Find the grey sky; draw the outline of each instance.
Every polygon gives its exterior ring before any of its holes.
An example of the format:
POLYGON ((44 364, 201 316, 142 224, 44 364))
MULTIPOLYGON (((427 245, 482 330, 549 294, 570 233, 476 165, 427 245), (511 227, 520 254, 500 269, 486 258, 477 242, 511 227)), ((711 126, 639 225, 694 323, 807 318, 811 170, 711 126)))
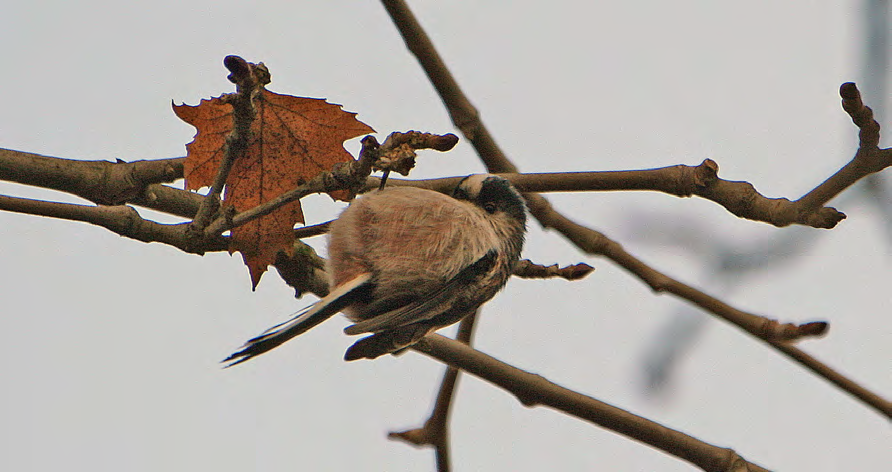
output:
MULTIPOLYGON (((418 354, 347 364, 340 359, 351 340, 340 332, 346 322, 338 317, 265 357, 224 372, 217 363, 243 341, 305 305, 273 274, 267 274, 254 294, 240 258, 217 253, 197 258, 160 245, 135 242, 86 225, 0 212, 0 370, 6 379, 0 397, 0 469, 21 471, 294 470, 433 470, 432 453, 386 440, 386 431, 416 427, 425 419, 444 367, 418 354)), ((411 5, 506 153, 525 171, 612 170, 718 161, 723 178, 751 181, 764 195, 797 198, 851 158, 858 134, 839 105, 839 84, 860 78, 860 2, 604 2, 583 6, 577 2, 415 2, 411 5)), ((181 156, 195 131, 173 115, 169 101, 191 103, 232 90, 221 61, 229 53, 269 65, 273 91, 339 102, 381 133, 410 129, 454 133, 448 116, 378 2, 186 2, 36 1, 7 4, 0 19, 3 60, 0 147, 76 159, 146 159, 181 156)), ((889 422, 727 324, 714 322, 681 367, 672 398, 651 402, 639 393, 640 355, 679 300, 653 294, 637 280, 603 260, 588 258, 533 222, 526 256, 544 264, 587 262, 598 270, 583 282, 514 280, 484 311, 476 345, 483 351, 561 384, 720 445, 774 470, 873 470, 892 461, 889 422)), ((889 247, 868 204, 843 207, 848 218, 793 264, 749 280, 725 299, 737 307, 787 321, 830 320, 830 335, 801 347, 885 396, 892 396, 889 247)), ((544 409, 525 409, 504 392, 467 376, 462 379, 452 425, 455 470, 692 470, 690 465, 609 432, 544 409)), ((737 219, 709 201, 625 192, 550 196, 561 211, 626 243, 630 251, 669 274, 719 295, 697 258, 686 252, 623 239, 631 210, 647 209, 697 218, 718 233, 748 246, 785 230, 737 219)), ((469 146, 462 142, 452 153, 423 155, 414 178, 467 174, 483 170, 469 146)), ((333 216, 339 206, 320 196, 306 204, 311 222, 333 216)), ((0 194, 71 199, 0 183, 0 194)))

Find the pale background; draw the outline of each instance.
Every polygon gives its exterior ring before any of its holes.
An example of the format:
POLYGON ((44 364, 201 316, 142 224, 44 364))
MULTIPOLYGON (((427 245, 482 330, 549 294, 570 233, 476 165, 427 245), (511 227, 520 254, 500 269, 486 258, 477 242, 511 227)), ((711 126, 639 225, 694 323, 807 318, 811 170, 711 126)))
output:
MULTIPOLYGON (((385 432, 418 426, 426 418, 444 367, 416 353, 372 362, 343 363, 345 321, 338 317, 275 352, 235 369, 221 370, 217 362, 255 334, 313 300, 297 300, 276 274, 267 274, 254 294, 239 256, 191 256, 159 244, 145 245, 87 225, 0 212, 0 470, 41 471, 433 470, 432 452, 388 441, 385 432)), ((863 77, 861 2, 581 2, 413 1, 411 5, 504 150, 523 171, 607 170, 657 167, 714 158, 725 178, 751 181, 767 196, 799 197, 852 157, 858 134, 839 105, 838 85, 863 77)), ((66 158, 135 160, 182 156, 195 130, 175 117, 169 106, 231 91, 221 60, 229 53, 268 64, 274 92, 330 98, 385 135, 393 130, 455 131, 431 87, 379 3, 371 1, 259 2, 158 0, 153 2, 69 1, 7 2, 0 17, 1 71, 0 146, 66 158)), ((679 366, 670 390, 658 397, 643 395, 642 358, 682 302, 653 294, 641 282, 602 259, 591 259, 533 222, 525 256, 545 264, 588 262, 598 270, 583 282, 511 280, 506 291, 485 307, 476 347, 508 362, 718 445, 729 446, 762 466, 781 471, 878 470, 892 462, 890 422, 728 324, 713 321, 679 366)), ((724 298, 738 307, 787 321, 830 320, 830 336, 803 344, 804 349, 887 397, 891 395, 890 246, 873 207, 852 200, 841 209, 849 218, 822 236, 789 264, 749 276, 724 298)), ((474 378, 462 377, 452 422, 454 470, 552 470, 685 471, 693 466, 618 435, 545 409, 523 409, 511 396, 474 378)), ((625 192, 550 196, 557 207, 578 221, 604 231, 655 267, 718 296, 725 296, 700 257, 688 250, 653 245, 634 235, 643 211, 692 220, 727 243, 750 249, 789 230, 737 219, 713 203, 654 194, 625 192)), ((428 153, 420 159, 415 178, 465 174, 483 171, 470 147, 463 142, 449 154, 428 153)), ((321 196, 306 204, 311 222, 334 216, 337 206, 321 196)), ((73 200, 2 183, 0 193, 73 200)), ((651 222, 646 229, 656 234, 674 231, 651 222)))

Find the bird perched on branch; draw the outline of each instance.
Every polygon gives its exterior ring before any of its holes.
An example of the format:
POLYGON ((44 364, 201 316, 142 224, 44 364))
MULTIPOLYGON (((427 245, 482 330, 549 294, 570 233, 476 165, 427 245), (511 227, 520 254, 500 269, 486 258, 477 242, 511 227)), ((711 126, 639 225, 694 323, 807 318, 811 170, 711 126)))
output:
POLYGON ((223 361, 235 365, 264 353, 305 332, 340 311, 355 323, 344 330, 349 335, 372 334, 357 341, 346 351, 345 360, 373 358, 409 347, 430 332, 454 323, 474 312, 500 290, 511 275, 524 243, 526 216, 523 198, 508 181, 495 175, 484 174, 465 177, 449 197, 434 191, 410 187, 391 187, 371 192, 356 199, 330 226, 327 269, 332 289, 328 295, 287 321, 250 340, 238 351, 223 361))

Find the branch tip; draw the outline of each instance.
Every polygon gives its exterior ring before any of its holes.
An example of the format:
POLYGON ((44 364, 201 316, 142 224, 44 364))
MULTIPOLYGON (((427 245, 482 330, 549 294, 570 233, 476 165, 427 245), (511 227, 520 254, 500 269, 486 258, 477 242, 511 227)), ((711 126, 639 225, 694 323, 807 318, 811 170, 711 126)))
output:
POLYGON ((839 91, 840 96, 845 100, 853 100, 860 99, 860 93, 857 88, 856 84, 853 82, 846 82, 841 85, 839 91))
POLYGON ((227 70, 229 70, 231 74, 227 77, 233 84, 238 84, 247 79, 250 75, 250 68, 247 61, 239 56, 233 55, 229 55, 224 58, 223 63, 227 70))
POLYGON ((421 428, 398 432, 388 432, 387 438, 393 440, 398 440, 419 447, 428 446, 433 445, 422 428, 421 428))
POLYGON ((556 264, 546 266, 534 263, 528 259, 523 259, 515 262, 514 275, 523 278, 533 279, 556 278, 562 278, 569 281, 573 281, 583 279, 596 269, 585 263, 578 263, 570 266, 560 267, 556 264))
POLYGON ((441 136, 436 134, 432 140, 432 149, 434 149, 441 152, 445 152, 451 150, 459 142, 459 138, 454 134, 450 133, 441 136))
POLYGON ((820 321, 815 322, 811 322, 803 324, 799 326, 799 331, 802 336, 821 336, 827 333, 829 326, 829 322, 820 321))
POLYGON ((236 55, 228 55, 223 59, 224 66, 231 72, 227 79, 234 84, 240 87, 246 87, 250 88, 254 85, 266 85, 270 83, 271 79, 271 75, 268 68, 262 62, 258 63, 251 63, 236 55))

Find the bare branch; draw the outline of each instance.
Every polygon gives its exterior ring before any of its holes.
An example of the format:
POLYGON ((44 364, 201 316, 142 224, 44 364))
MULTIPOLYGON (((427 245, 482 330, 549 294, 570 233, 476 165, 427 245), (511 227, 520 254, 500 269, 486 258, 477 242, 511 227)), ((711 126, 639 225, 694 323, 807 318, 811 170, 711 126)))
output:
POLYGON ((365 137, 362 141, 363 146, 358 160, 342 163, 330 171, 319 173, 311 180, 296 188, 253 208, 235 215, 231 218, 219 218, 204 231, 209 236, 237 227, 273 212, 284 205, 314 193, 321 193, 344 189, 356 190, 363 187, 366 183, 369 175, 373 169, 383 169, 408 172, 414 164, 415 151, 419 149, 433 149, 444 151, 451 149, 457 142, 455 135, 440 135, 410 131, 405 133, 393 132, 382 145, 371 135, 365 137))
MULTIPOLYGON (((823 335, 827 328, 827 322, 814 322, 798 325, 787 323, 782 324, 774 320, 740 310, 664 274, 649 266, 629 253, 617 242, 610 239, 604 234, 578 224, 558 213, 549 205, 530 209, 546 227, 555 228, 578 247, 589 254, 605 256, 638 277, 656 292, 667 292, 686 300, 736 325, 751 334, 763 340, 794 340, 806 336, 823 335)), ((548 203, 542 198, 542 203, 548 203)))
POLYGON ((359 160, 342 163, 330 171, 321 172, 308 182, 248 210, 239 213, 231 217, 220 217, 205 229, 205 234, 209 237, 242 225, 271 213, 282 206, 311 194, 329 192, 337 190, 358 188, 365 183, 368 176, 377 157, 378 144, 373 136, 366 136, 363 140, 363 148, 359 160))
POLYGON ((854 83, 849 82, 843 84, 840 88, 843 109, 849 114, 853 122, 859 129, 859 147, 852 160, 820 185, 797 201, 803 207, 804 211, 822 206, 857 181, 869 175, 880 171, 892 165, 892 149, 882 149, 878 148, 880 137, 880 125, 874 120, 872 110, 863 104, 859 91, 854 83))
MULTIPOLYGON (((432 413, 422 428, 399 432, 392 432, 387 436, 392 439, 401 440, 417 446, 434 446, 438 472, 447 472, 451 469, 449 446, 449 416, 456 391, 460 370, 447 364, 447 368, 441 383, 432 413)), ((477 317, 479 316, 479 310, 461 320, 455 340, 469 346, 472 340, 477 317)))
POLYGON ((224 186, 236 160, 242 157, 247 150, 251 132, 251 126, 256 116, 255 98, 261 93, 263 86, 270 82, 269 72, 262 63, 258 64, 249 63, 240 57, 231 55, 224 58, 224 65, 232 72, 227 78, 236 85, 236 93, 222 96, 223 101, 231 105, 233 110, 232 117, 233 129, 226 137, 223 157, 214 180, 197 213, 189 235, 196 240, 212 237, 220 232, 204 232, 214 215, 218 211, 224 186))
POLYGON ((203 199, 202 195, 197 193, 164 185, 157 184, 153 184, 146 187, 141 194, 138 195, 128 202, 136 205, 188 219, 193 219, 203 199))
POLYGON ((521 278, 539 279, 548 278, 562 278, 570 281, 583 279, 596 269, 585 263, 580 263, 570 266, 560 267, 556 264, 545 266, 534 263, 526 258, 517 262, 514 268, 514 275, 521 278))
MULTIPOLYGON (((653 169, 616 171, 571 172, 555 173, 506 173, 500 174, 523 192, 564 192, 636 190, 658 191, 680 197, 698 196, 719 204, 738 217, 764 222, 780 227, 797 224, 826 229, 833 227, 846 216, 832 207, 821 207, 814 211, 803 211, 803 204, 784 198, 769 198, 762 195, 749 182, 724 180, 718 177, 718 164, 709 158, 697 166, 676 165, 653 169)), ((457 178, 408 181, 394 180, 393 185, 414 185, 444 191, 454 186, 457 178)))
MULTIPOLYGON (((846 215, 828 207, 806 212, 801 210, 803 204, 783 198, 767 198, 758 193, 750 183, 724 180, 717 176, 717 163, 708 159, 698 166, 676 165, 653 169, 617 171, 508 174, 500 174, 524 192, 537 192, 646 190, 658 191, 681 197, 699 196, 720 204, 737 216, 780 226, 799 224, 820 228, 831 228, 846 215)), ((197 204, 204 198, 195 193, 153 185, 145 186, 155 181, 171 181, 182 177, 182 158, 124 163, 67 160, 8 150, 0 150, 0 162, 9 166, 0 166, 0 179, 65 191, 99 203, 131 203, 188 218, 195 216, 197 204), (120 178, 105 181, 100 191, 95 188, 98 182, 104 182, 91 168, 112 166, 113 175, 130 175, 127 180, 120 178), (35 157, 43 160, 40 166, 23 167, 12 163, 10 157, 35 157), (57 169, 56 174, 63 174, 57 167, 62 165, 70 175, 58 175, 62 182, 44 169, 57 169)), ((394 133, 382 144, 374 168, 392 169, 401 172, 414 161, 414 152, 410 154, 405 148, 423 149, 415 144, 406 144, 413 134, 422 135, 418 132, 394 133), (395 135, 400 139, 392 140, 395 135)), ((388 179, 388 185, 421 187, 449 193, 462 177, 449 177, 440 179, 412 180, 388 179)), ((314 192, 300 187, 279 200, 248 210, 257 214, 274 210, 283 204, 314 192)), ((363 188, 368 191, 379 186, 380 178, 370 176, 363 188)), ((426 132, 423 136, 444 140, 453 135, 433 135, 426 132)))
POLYGON ((320 235, 325 234, 329 231, 329 226, 333 220, 331 220, 326 222, 310 225, 305 226, 295 229, 295 238, 299 239, 311 237, 320 235))
POLYGON ((888 418, 892 420, 892 403, 854 381, 846 377, 820 361, 791 344, 786 342, 774 341, 772 345, 810 370, 817 375, 874 409, 888 418))
POLYGON ((718 447, 629 412, 553 383, 541 376, 523 371, 473 349, 463 343, 432 333, 412 348, 416 350, 467 372, 502 388, 511 393, 525 406, 546 406, 600 426, 639 441, 696 465, 706 471, 727 472, 743 465, 750 471, 767 471, 762 467, 746 461, 731 449, 718 447))
POLYGON ((183 158, 148 160, 130 162, 86 161, 59 158, 0 148, 0 180, 66 192, 96 203, 107 205, 117 205, 139 197, 148 185, 164 182, 172 182, 182 177, 183 165, 183 158))
POLYGON ((458 138, 452 134, 440 135, 415 131, 395 132, 390 134, 381 145, 374 168, 386 172, 393 171, 407 176, 415 164, 416 150, 433 149, 442 152, 450 151, 458 143, 458 138))
MULTIPOLYGON (((443 100, 452 121, 480 153, 487 156, 501 153, 492 137, 479 120, 479 113, 464 94, 405 2, 383 0, 383 4, 403 38, 408 48, 419 61, 428 77, 443 100)), ((502 168, 490 168, 490 172, 517 172, 506 160, 502 168)))
MULTIPOLYGON (((105 228, 122 236, 145 242, 159 242, 176 247, 190 253, 186 238, 186 224, 166 225, 143 219, 132 207, 124 205, 110 206, 101 205, 97 206, 52 202, 5 196, 0 195, 0 210, 10 211, 90 223, 105 228)), ((227 245, 225 238, 220 237, 210 241, 200 249, 208 251, 221 251, 226 249, 227 245)))
POLYGON ((560 173, 544 174, 503 174, 521 190, 529 192, 558 191, 595 191, 640 190, 658 191, 681 197, 699 196, 719 204, 738 217, 764 222, 780 227, 796 224, 827 229, 833 227, 846 216, 832 207, 820 207, 815 210, 803 211, 803 205, 785 198, 768 198, 759 193, 751 183, 743 181, 731 181, 718 178, 718 164, 709 158, 697 166, 677 165, 653 169, 620 171, 560 173))

